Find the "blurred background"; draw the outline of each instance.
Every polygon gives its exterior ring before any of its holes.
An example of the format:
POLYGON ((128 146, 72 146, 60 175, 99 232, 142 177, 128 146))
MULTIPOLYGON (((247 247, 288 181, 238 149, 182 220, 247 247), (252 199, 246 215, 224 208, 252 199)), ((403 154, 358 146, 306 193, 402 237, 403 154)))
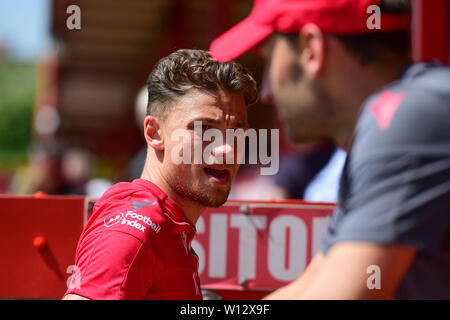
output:
MULTIPOLYGON (((145 150, 145 142, 138 124, 147 97, 141 91, 156 60, 180 48, 192 48, 207 49, 212 40, 248 15, 253 4, 253 0, 79 0, 75 1, 57 0, 1 0, 0 5, 0 193, 15 194, 34 194, 39 191, 49 194, 85 194, 98 197, 112 184, 119 181, 129 181, 140 176, 145 150), (74 18, 73 3, 80 8, 80 21, 74 18)), ((247 200, 285 198, 305 198, 305 189, 309 182, 333 159, 336 170, 329 174, 337 182, 345 154, 337 154, 334 146, 325 141, 296 147, 288 143, 281 127, 280 134, 280 173, 275 176, 260 176, 258 165, 242 165, 232 189, 231 198, 247 200)), ((237 60, 251 70, 261 90, 260 102, 249 109, 249 125, 254 128, 280 128, 276 110, 265 92, 266 86, 263 82, 264 62, 257 56, 249 53, 237 60)), ((334 189, 317 199, 323 201, 335 201, 334 189)))

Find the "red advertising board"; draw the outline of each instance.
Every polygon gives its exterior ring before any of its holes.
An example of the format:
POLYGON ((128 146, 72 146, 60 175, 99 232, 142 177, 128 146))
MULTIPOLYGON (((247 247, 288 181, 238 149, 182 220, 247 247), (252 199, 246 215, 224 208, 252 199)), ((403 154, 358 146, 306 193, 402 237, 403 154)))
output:
MULTIPOLYGON (((217 293, 224 299, 257 299, 295 279, 304 269, 318 249, 326 228, 326 218, 334 208, 334 204, 316 204, 299 201, 275 202, 231 201, 221 207, 207 209, 197 221, 197 235, 192 245, 199 256, 199 272, 203 289, 217 293)), ((94 200, 81 197, 46 196, 42 198, 0 196, 0 212, 2 220, 0 227, 0 298, 60 298, 65 291, 68 279, 71 275, 74 262, 76 246, 83 227, 87 221, 88 208, 92 208, 94 200)))
POLYGON ((61 298, 67 288, 67 278, 71 275, 74 262, 76 246, 86 219, 85 210, 86 206, 85 197, 77 196, 46 196, 41 198, 29 196, 0 196, 0 298, 61 298))
POLYGON ((225 205, 219 208, 211 208, 204 212, 197 222, 197 235, 192 245, 199 257, 199 273, 203 289, 208 289, 220 295, 225 299, 258 298, 288 283, 299 276, 319 248, 326 229, 327 216, 333 211, 335 205, 324 203, 318 204, 300 201, 278 202, 252 202, 228 201, 225 205))

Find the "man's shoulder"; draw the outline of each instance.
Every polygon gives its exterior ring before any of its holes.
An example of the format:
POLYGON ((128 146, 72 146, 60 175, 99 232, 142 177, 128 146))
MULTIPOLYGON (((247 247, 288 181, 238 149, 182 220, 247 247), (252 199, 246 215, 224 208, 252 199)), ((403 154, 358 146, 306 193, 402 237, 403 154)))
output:
POLYGON ((121 182, 111 187, 94 206, 94 211, 87 227, 88 232, 104 232, 117 231, 128 234, 144 242, 148 242, 158 236, 166 219, 157 194, 152 193, 151 191, 134 183, 126 182, 121 182))
POLYGON ((444 66, 436 62, 431 62, 427 63, 416 63, 409 66, 398 79, 386 85, 384 88, 373 95, 377 95, 387 89, 394 90, 402 90, 409 91, 424 90, 428 91, 427 93, 431 94, 440 92, 441 94, 450 95, 449 89, 450 83, 450 67, 444 66))
POLYGON ((121 182, 115 183, 115 184, 108 188, 98 200, 96 203, 100 203, 104 201, 108 201, 123 197, 127 194, 133 193, 139 190, 138 186, 132 182, 123 181, 121 182))
MULTIPOLYGON (((148 206, 158 208, 159 206, 159 196, 158 192, 147 185, 142 184, 137 180, 130 182, 120 182, 113 185, 95 202, 94 211, 101 210, 102 207, 107 208, 113 206, 124 206, 135 211, 148 206)), ((148 182, 149 186, 152 183, 148 182)))
POLYGON ((434 63, 418 63, 409 67, 400 78, 386 85, 380 90, 368 97, 363 105, 364 109, 368 109, 373 113, 382 109, 394 109, 390 111, 395 111, 396 107, 402 105, 407 105, 409 110, 413 107, 416 112, 420 110, 428 111, 432 107, 434 109, 439 108, 444 110, 444 112, 450 113, 449 103, 450 93, 450 68, 434 63))
POLYGON ((392 84, 402 86, 411 90, 427 90, 429 94, 437 93, 446 95, 446 96, 450 95, 449 86, 450 88, 450 68, 437 63, 417 63, 411 66, 405 71, 403 76, 396 82, 392 84))
POLYGON ((390 146, 399 147, 429 146, 446 144, 450 143, 450 133, 448 129, 450 125, 450 68, 427 64, 418 64, 411 67, 402 78, 388 85, 378 92, 369 97, 364 104, 361 113, 355 132, 354 144, 362 148, 367 152, 378 151, 390 146))

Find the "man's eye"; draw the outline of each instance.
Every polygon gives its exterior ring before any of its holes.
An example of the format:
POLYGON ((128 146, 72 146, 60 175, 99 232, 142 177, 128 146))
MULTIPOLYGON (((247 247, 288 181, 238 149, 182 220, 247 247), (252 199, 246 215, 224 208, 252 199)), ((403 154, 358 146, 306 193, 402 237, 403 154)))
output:
POLYGON ((208 125, 202 124, 204 125, 202 125, 198 127, 197 128, 201 129, 203 131, 211 129, 212 127, 208 125))
POLYGON ((194 126, 194 130, 200 130, 204 131, 214 128, 211 125, 203 124, 202 125, 198 125, 194 126))

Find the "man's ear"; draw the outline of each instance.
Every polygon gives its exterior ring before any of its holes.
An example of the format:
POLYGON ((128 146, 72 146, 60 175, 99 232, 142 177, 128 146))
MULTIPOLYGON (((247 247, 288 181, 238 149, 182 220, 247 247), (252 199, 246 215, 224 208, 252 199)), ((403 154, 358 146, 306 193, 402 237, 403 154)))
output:
POLYGON ((323 68, 324 61, 325 39, 323 33, 317 25, 311 23, 305 25, 299 33, 301 44, 302 49, 300 57, 300 63, 308 73, 312 76, 317 76, 323 68))
POLYGON ((160 120, 157 118, 153 116, 146 116, 146 117, 144 121, 144 135, 148 145, 154 149, 160 151, 164 150, 164 143, 162 134, 161 129, 160 120))

